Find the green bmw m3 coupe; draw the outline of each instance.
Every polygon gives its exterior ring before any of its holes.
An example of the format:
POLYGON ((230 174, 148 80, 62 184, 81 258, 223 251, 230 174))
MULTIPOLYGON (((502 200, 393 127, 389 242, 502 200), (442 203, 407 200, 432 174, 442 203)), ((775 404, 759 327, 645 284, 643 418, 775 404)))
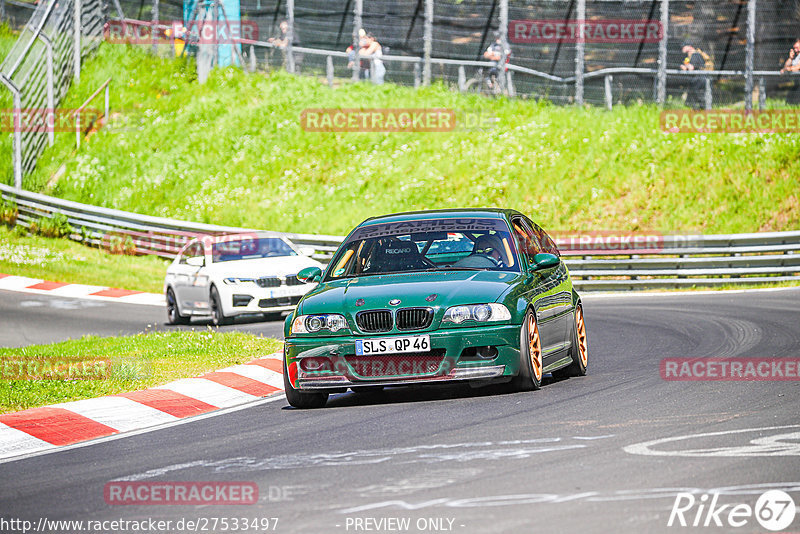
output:
POLYGON ((379 389, 384 386, 449 383, 459 381, 508 381, 519 390, 539 390, 545 373, 561 376, 585 376, 588 360, 586 331, 581 303, 554 241, 537 225, 518 211, 499 209, 461 209, 403 213, 367 219, 347 236, 324 271, 312 266, 297 273, 300 280, 317 286, 304 296, 285 321, 284 374, 285 392, 290 405, 301 408, 324 407, 330 393, 379 389))

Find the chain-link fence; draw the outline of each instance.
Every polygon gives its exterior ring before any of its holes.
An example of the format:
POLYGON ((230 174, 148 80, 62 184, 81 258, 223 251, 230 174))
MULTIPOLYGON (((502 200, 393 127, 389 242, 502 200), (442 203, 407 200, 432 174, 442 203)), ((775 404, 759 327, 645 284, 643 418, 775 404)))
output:
POLYGON ((0 0, 0 21, 7 23, 11 28, 20 29, 27 23, 37 6, 34 2, 30 2, 13 0, 0 0))
POLYGON ((48 123, 35 125, 23 124, 23 117, 34 113, 39 116, 53 120, 57 106, 66 93, 73 78, 79 77, 81 57, 98 46, 102 39, 103 25, 106 19, 101 0, 43 0, 36 8, 0 67, 0 82, 12 94, 13 108, 10 114, 13 118, 13 157, 15 186, 21 187, 22 176, 32 171, 40 154, 48 144, 52 144, 54 139, 54 126, 48 123))
MULTIPOLYGON (((532 1, 500 0, 349 0, 338 2, 323 0, 242 0, 242 19, 257 23, 258 37, 252 49, 259 69, 283 66, 286 52, 266 45, 269 37, 280 37, 279 23, 292 18, 295 47, 341 53, 324 54, 305 51, 294 53, 298 72, 321 75, 328 73, 328 56, 332 58, 333 76, 345 78, 351 76, 344 51, 353 41, 355 19, 360 18, 362 27, 376 36, 388 56, 386 81, 408 85, 420 83, 425 46, 426 3, 431 2, 433 11, 430 47, 432 77, 462 87, 487 67, 469 62, 484 61, 483 54, 506 25, 500 20, 505 2, 508 10, 508 45, 512 52, 509 67, 513 74, 513 87, 517 96, 548 99, 563 104, 585 101, 595 106, 640 101, 680 101, 699 84, 701 93, 708 89, 712 105, 741 104, 744 100, 749 45, 753 60, 749 70, 756 96, 763 92, 775 98, 786 98, 797 82, 790 77, 777 75, 794 41, 800 37, 800 0, 536 0, 532 1), (570 37, 543 39, 538 43, 516 40, 513 30, 515 21, 578 23, 651 21, 660 27, 659 39, 609 36, 603 43, 593 35, 582 40, 570 37), (686 56, 681 47, 690 43, 707 57, 703 72, 687 73, 679 69, 686 56), (753 17, 753 40, 748 42, 749 16, 753 17), (439 58, 458 62, 435 61, 439 58), (291 16, 287 8, 294 6, 291 16)), ((148 21, 152 15, 152 1, 123 0, 125 15, 148 21)), ((175 0, 159 1, 160 20, 181 18, 182 4, 175 0)))
MULTIPOLYGON (((257 28, 256 34, 240 41, 248 68, 263 70, 285 67, 305 75, 326 76, 332 84, 335 78, 357 77, 361 60, 350 66, 346 48, 358 40, 358 27, 374 34, 382 46, 387 82, 417 86, 430 80, 442 80, 459 90, 486 89, 485 79, 495 64, 483 55, 498 39, 504 56, 511 51, 499 82, 506 95, 549 100, 559 104, 584 103, 610 107, 619 103, 652 102, 670 106, 683 104, 686 99, 696 98, 703 107, 764 105, 766 97, 791 101, 800 95, 800 73, 779 74, 793 44, 800 36, 800 0, 340 0, 241 0, 241 19, 257 28), (680 69, 685 61, 684 43, 699 49, 704 61, 694 72, 680 69), (269 42, 269 37, 281 37, 280 22, 287 20, 294 38, 284 49, 269 42)), ((38 5, 16 48, 2 66, 7 79, 20 91, 23 106, 44 104, 47 37, 54 43, 54 71, 62 77, 54 84, 55 103, 69 84, 71 35, 69 28, 73 0, 49 0, 38 5)), ((161 28, 173 27, 171 21, 186 24, 184 4, 179 0, 120 0, 107 12, 161 28)), ((83 0, 84 47, 94 45, 101 30, 102 10, 98 0, 83 0)), ((22 172, 30 171, 45 137, 29 134, 18 146, 34 146, 34 150, 25 149, 20 159, 22 172)))

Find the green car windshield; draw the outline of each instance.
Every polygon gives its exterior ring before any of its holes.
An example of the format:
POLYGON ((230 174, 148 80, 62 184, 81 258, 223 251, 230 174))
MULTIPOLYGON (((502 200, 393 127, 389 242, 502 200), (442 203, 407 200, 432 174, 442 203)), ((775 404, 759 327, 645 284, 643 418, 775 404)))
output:
POLYGON ((341 248, 329 267, 326 280, 396 273, 428 271, 456 271, 461 270, 519 272, 519 265, 515 246, 507 225, 503 219, 482 219, 459 218, 418 220, 364 225, 356 229, 341 248))

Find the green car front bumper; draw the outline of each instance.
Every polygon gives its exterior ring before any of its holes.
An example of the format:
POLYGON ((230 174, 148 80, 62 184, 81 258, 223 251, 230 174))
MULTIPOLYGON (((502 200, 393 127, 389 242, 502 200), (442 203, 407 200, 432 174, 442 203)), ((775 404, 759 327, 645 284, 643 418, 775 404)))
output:
POLYGON ((520 353, 520 325, 495 325, 497 326, 462 327, 422 332, 387 333, 382 335, 362 335, 319 337, 288 337, 285 342, 284 354, 289 380, 295 389, 304 390, 334 389, 363 385, 402 385, 470 380, 484 380, 516 375, 519 371, 520 353), (430 350, 423 353, 407 353, 367 356, 356 356, 356 340, 407 336, 410 335, 430 335, 430 350))

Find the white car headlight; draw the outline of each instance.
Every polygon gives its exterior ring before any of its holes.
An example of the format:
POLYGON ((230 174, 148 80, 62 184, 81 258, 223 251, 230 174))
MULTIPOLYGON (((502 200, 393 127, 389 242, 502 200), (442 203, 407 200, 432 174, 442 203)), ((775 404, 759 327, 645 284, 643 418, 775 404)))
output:
POLYGON ((291 332, 294 334, 300 333, 302 334, 319 332, 325 330, 334 333, 348 328, 345 317, 339 314, 319 314, 315 315, 302 315, 295 318, 292 324, 291 332))
POLYGON ((251 283, 255 283, 255 279, 249 278, 244 278, 228 277, 223 280, 224 283, 228 285, 235 285, 251 283))
POLYGON ((510 320, 511 315, 509 311, 503 304, 495 303, 488 303, 484 304, 462 305, 448 308, 442 321, 456 324, 460 324, 468 320, 472 320, 478 322, 494 322, 510 320))

